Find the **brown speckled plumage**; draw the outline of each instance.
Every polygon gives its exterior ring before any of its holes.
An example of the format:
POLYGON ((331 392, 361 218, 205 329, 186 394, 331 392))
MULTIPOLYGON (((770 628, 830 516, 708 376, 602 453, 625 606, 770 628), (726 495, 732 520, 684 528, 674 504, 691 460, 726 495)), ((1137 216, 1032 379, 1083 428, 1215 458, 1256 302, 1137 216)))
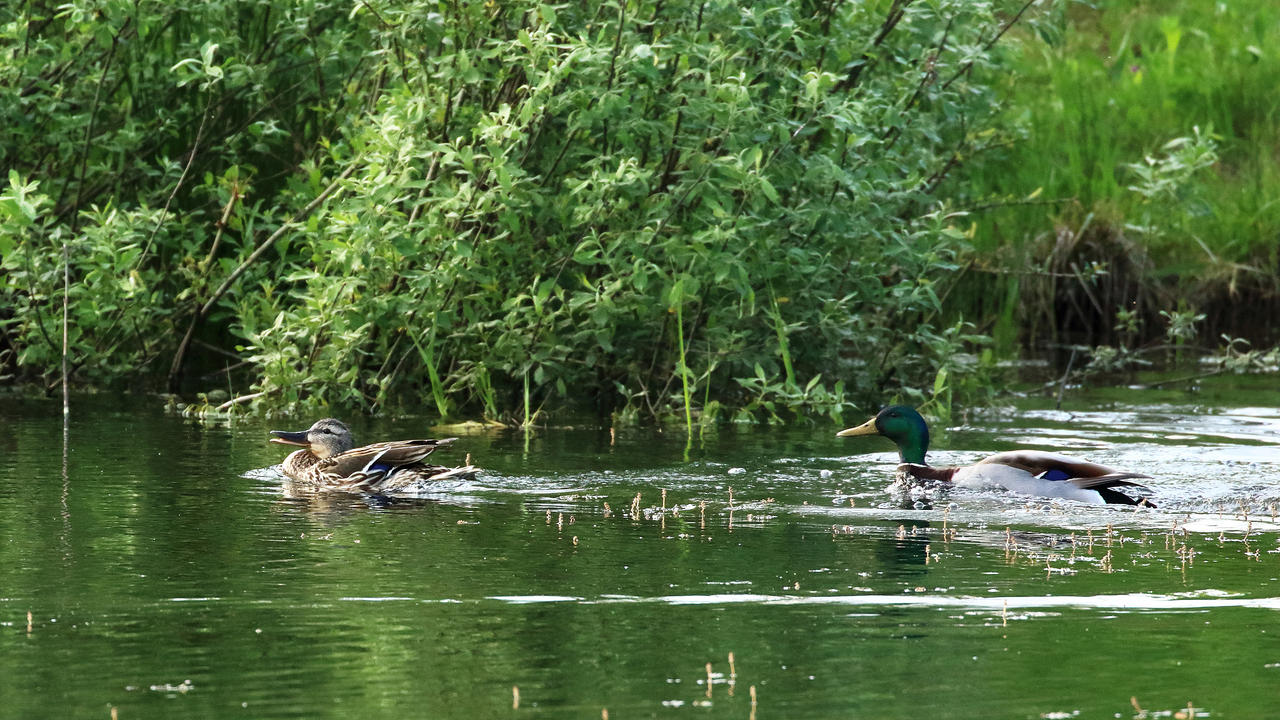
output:
POLYGON ((290 479, 316 488, 379 494, 395 493, 419 482, 475 477, 475 467, 450 468, 422 462, 435 450, 447 447, 457 439, 391 441, 356 447, 348 429, 338 420, 327 418, 317 422, 308 430, 299 432, 273 431, 271 442, 301 446, 282 461, 281 470, 290 479))

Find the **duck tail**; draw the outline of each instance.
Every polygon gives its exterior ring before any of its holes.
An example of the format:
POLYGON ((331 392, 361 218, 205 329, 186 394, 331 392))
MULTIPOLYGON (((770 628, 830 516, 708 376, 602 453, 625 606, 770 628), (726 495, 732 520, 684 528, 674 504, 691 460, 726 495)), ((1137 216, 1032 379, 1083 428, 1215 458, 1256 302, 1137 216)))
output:
MULTIPOLYGON (((1106 504, 1116 504, 1156 508, 1157 506, 1145 497, 1135 497, 1109 487, 1103 487, 1099 488, 1094 488, 1099 494, 1106 504)), ((1144 487, 1139 485, 1133 484, 1136 487, 1144 487)))
POLYGON ((1156 506, 1144 496, 1133 496, 1115 489, 1119 487, 1130 487, 1142 493, 1150 493, 1150 489, 1146 486, 1133 480, 1140 479, 1147 479, 1151 477, 1138 473, 1117 471, 1094 477, 1087 477, 1071 478, 1066 481, 1077 487, 1097 491, 1106 504, 1142 505, 1153 508, 1156 506))

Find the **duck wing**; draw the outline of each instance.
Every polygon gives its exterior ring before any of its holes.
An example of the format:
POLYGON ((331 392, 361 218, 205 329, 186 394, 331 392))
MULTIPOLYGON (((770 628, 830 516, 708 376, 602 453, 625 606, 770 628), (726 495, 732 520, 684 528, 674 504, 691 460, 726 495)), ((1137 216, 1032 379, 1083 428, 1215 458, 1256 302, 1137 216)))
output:
POLYGON ((1012 451, 989 456, 975 465, 989 464, 1010 466, 1023 470, 1041 479, 1056 482, 1063 482, 1080 489, 1096 491, 1105 502, 1111 504, 1144 504, 1155 507, 1149 500, 1137 499, 1112 489, 1119 486, 1126 486, 1149 490, 1146 486, 1132 480, 1151 478, 1144 474, 1117 470, 1103 465, 1068 456, 1041 451, 1012 451))
POLYGON ((432 491, 432 484, 453 480, 458 481, 475 480, 479 469, 471 465, 453 468, 430 464, 422 463, 411 466, 393 469, 383 477, 362 480, 356 487, 363 491, 373 491, 385 494, 400 492, 415 488, 426 491, 432 491))
POLYGON ((1094 477, 1082 477, 1066 478, 1065 481, 1083 489, 1094 489, 1121 486, 1146 487, 1142 484, 1130 480, 1134 478, 1149 478, 1150 476, 1136 473, 1116 472, 1110 474, 1094 477))
POLYGON ((1045 475, 1046 479, 1068 481, 1082 488, 1106 487, 1112 485, 1138 485, 1127 480, 1135 478, 1150 478, 1147 475, 1117 470, 1107 466, 1072 457, 1049 452, 1028 450, 998 453, 980 460, 977 464, 997 464, 1018 468, 1038 477, 1045 475))
POLYGON ((320 470, 325 474, 330 474, 345 478, 362 475, 368 477, 377 473, 383 473, 394 467, 400 467, 421 462, 435 450, 450 445, 457 438, 447 438, 438 440, 414 440, 377 443, 353 449, 320 461, 320 470))

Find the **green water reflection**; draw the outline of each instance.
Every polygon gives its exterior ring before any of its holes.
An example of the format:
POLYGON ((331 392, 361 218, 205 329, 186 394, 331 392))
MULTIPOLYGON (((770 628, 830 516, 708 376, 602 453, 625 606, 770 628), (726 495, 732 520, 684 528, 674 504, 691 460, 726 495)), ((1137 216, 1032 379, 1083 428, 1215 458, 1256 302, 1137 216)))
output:
MULTIPOLYGON (((939 462, 1024 444, 1079 453, 1124 466, 1157 464, 1157 512, 1028 503, 1024 499, 958 494, 928 510, 885 507, 889 447, 836 440, 833 426, 720 430, 704 437, 685 461, 683 436, 653 432, 564 429, 463 437, 457 447, 488 471, 478 482, 440 488, 428 497, 383 502, 343 495, 288 497, 271 467, 283 453, 264 442, 269 423, 241 419, 228 426, 196 424, 157 413, 146 403, 78 401, 64 467, 60 418, 55 404, 0 399, 0 716, 137 718, 492 717, 732 717, 755 718, 900 717, 1133 717, 1132 695, 1149 711, 1178 711, 1190 702, 1209 717, 1266 717, 1280 711, 1280 639, 1275 474, 1280 457, 1280 404, 1251 391, 1249 408, 1211 409, 1163 395, 1141 406, 1093 405, 1066 414, 1029 402, 1018 412, 989 414, 938 431, 939 462), (642 517, 630 516, 638 492, 642 517)), ((364 440, 424 435, 421 420, 353 422, 364 440)))

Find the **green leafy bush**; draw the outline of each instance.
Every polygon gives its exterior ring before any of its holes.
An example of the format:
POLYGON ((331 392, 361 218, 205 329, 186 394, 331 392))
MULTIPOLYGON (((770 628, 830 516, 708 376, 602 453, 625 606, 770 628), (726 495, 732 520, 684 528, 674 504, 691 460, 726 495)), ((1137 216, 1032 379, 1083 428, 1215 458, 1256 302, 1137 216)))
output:
POLYGON ((531 421, 539 411, 576 406, 630 417, 675 415, 690 424, 722 407, 759 420, 798 410, 838 415, 851 399, 879 402, 918 387, 951 392, 977 337, 939 325, 939 312, 969 238, 947 213, 938 188, 963 158, 996 141, 990 127, 999 108, 985 80, 997 66, 998 42, 1027 6, 956 0, 828 3, 773 0, 750 5, 698 2, 436 4, 429 2, 205 4, 189 9, 115 2, 64 6, 57 18, 0 10, 6 41, 32 50, 8 55, 0 79, 13 95, 31 87, 19 140, 3 150, 20 186, 37 183, 51 205, 20 232, 4 227, 2 297, 15 311, 0 319, 9 366, 19 377, 50 377, 53 346, 31 318, 57 311, 62 238, 68 240, 76 311, 84 324, 73 345, 81 380, 180 378, 189 365, 217 368, 210 346, 245 359, 260 407, 288 411, 331 404, 372 409, 427 406, 444 415, 475 413, 531 421))

